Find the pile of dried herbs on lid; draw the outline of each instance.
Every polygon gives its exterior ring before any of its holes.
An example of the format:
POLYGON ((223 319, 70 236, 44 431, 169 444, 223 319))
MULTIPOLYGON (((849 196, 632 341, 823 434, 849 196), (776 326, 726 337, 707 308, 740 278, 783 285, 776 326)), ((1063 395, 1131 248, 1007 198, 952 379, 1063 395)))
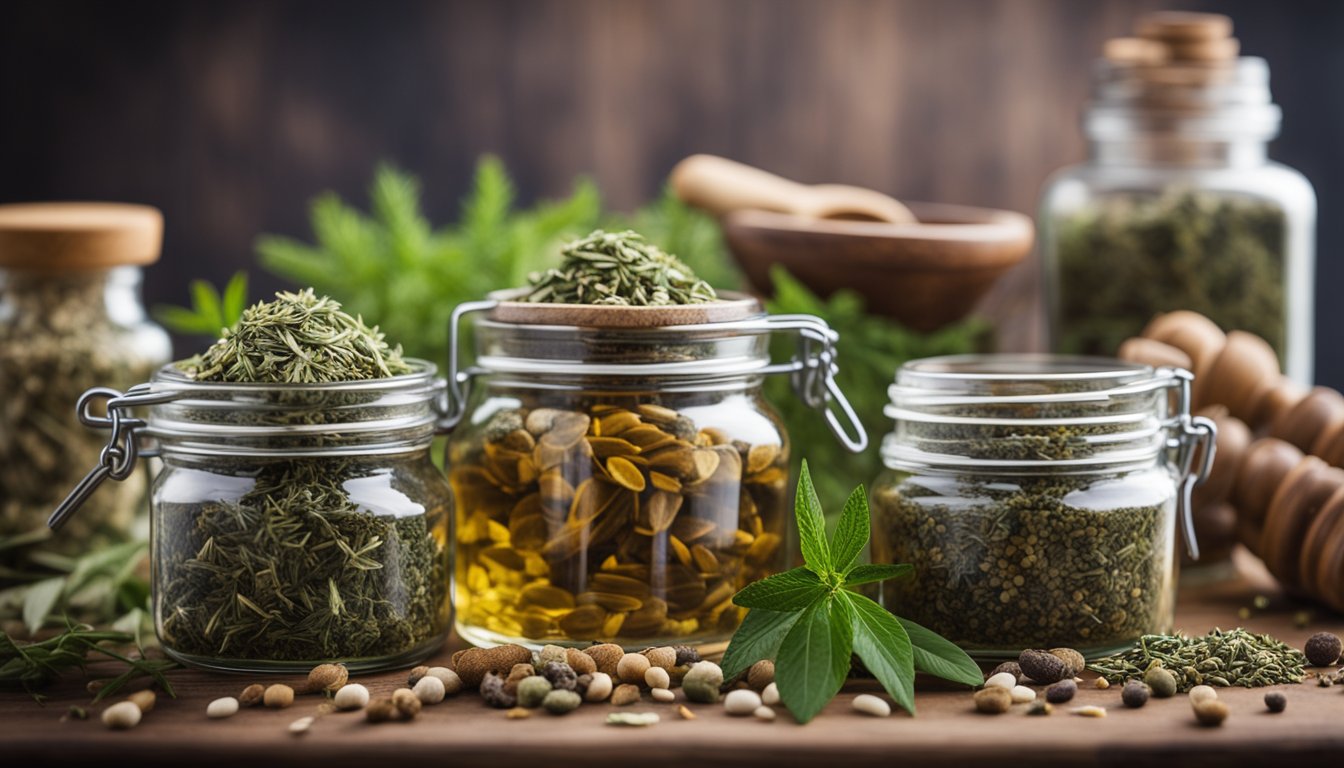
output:
MULTIPOLYGON (((228 659, 290 663, 337 660, 374 663, 422 651, 438 642, 447 627, 447 516, 451 514, 450 490, 427 457, 428 448, 390 455, 320 455, 324 434, 312 433, 312 452, 302 458, 248 454, 193 457, 164 452, 166 471, 155 496, 157 613, 165 648, 201 663, 228 665, 228 659)), ((202 355, 178 364, 191 378, 208 381, 291 383, 339 382, 383 378, 415 370, 377 331, 341 310, 336 301, 305 292, 278 294, 274 302, 253 305, 224 337, 202 355)), ((361 421, 358 405, 375 394, 285 388, 265 410, 283 405, 283 424, 328 424, 336 412, 342 421, 361 421), (347 398, 333 410, 332 396, 347 398)), ((201 414, 201 421, 230 421, 246 426, 255 415, 244 410, 234 415, 201 414)))
POLYGON ((642 235, 632 231, 617 233, 596 230, 587 237, 570 243, 562 250, 562 266, 530 275, 531 290, 523 300, 539 303, 584 304, 636 306, 658 306, 703 303, 716 299, 714 289, 674 256, 645 241, 642 235))

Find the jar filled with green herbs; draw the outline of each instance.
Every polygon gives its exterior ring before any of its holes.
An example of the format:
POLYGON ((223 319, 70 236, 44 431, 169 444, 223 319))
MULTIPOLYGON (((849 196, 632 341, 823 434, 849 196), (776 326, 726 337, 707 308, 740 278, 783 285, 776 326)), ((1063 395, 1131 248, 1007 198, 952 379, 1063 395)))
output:
POLYGON ((1059 170, 1046 184, 1039 212, 1039 239, 1055 352, 1113 356, 1124 339, 1137 335, 1157 313, 1183 309, 1203 313, 1224 328, 1250 331, 1272 343, 1288 376, 1306 387, 1312 382, 1316 199, 1311 185, 1299 171, 1268 160, 1267 144, 1278 134, 1282 112, 1271 100, 1268 64, 1258 57, 1238 57, 1230 20, 1223 16, 1196 15, 1204 18, 1166 23, 1160 18, 1139 24, 1145 38, 1113 40, 1094 66, 1092 96, 1081 119, 1089 150, 1085 162, 1059 170))
POLYGON ((140 268, 159 259, 163 224, 158 210, 134 204, 0 204, 0 574, 0 581, 32 571, 35 553, 72 555, 129 538, 145 507, 147 479, 143 471, 93 500, 78 521, 57 536, 51 536, 44 523, 65 492, 99 456, 105 440, 77 420, 73 405, 83 391, 96 385, 124 388, 142 381, 171 358, 171 343, 166 333, 148 319, 140 300, 140 268))
POLYGON ((1144 634, 1168 631, 1174 614, 1175 527, 1179 519, 1190 535, 1189 492, 1207 472, 1208 458, 1192 468, 1194 456, 1211 456, 1213 423, 1188 415, 1189 372, 1141 366, 1102 358, 989 355, 933 358, 908 363, 899 370, 888 411, 896 427, 881 446, 886 469, 872 487, 873 561, 913 563, 913 577, 883 584, 882 599, 889 609, 936 631, 980 658, 1015 657, 1022 648, 1064 646, 1097 656, 1126 646, 1144 634))
POLYGON ((138 455, 157 455, 163 461, 152 488, 151 566, 154 618, 162 647, 173 658, 201 667, 237 671, 302 671, 322 662, 343 662, 353 671, 404 666, 437 650, 451 625, 449 600, 451 489, 431 459, 431 441, 440 428, 445 385, 431 363, 402 357, 375 329, 341 311, 337 302, 305 292, 277 294, 276 301, 256 304, 204 354, 157 370, 149 382, 124 392, 96 388, 80 399, 80 412, 86 422, 112 430, 104 460, 54 516, 58 526, 85 497, 97 498, 102 478, 118 478, 138 455), (92 406, 105 402, 107 418, 98 417, 92 406))
POLYGON ((798 396, 826 413, 834 431, 853 449, 861 449, 867 438, 834 382, 836 334, 812 316, 768 317, 753 297, 716 294, 675 259, 632 233, 597 233, 567 246, 563 266, 535 276, 531 287, 458 307, 452 329, 473 315, 475 366, 449 379, 466 387, 454 395, 462 416, 449 442, 447 464, 457 503, 455 603, 458 635, 479 645, 614 642, 635 649, 667 643, 723 649, 742 618, 731 597, 746 584, 786 568, 791 550, 789 459, 794 446, 761 389, 767 374, 791 374, 798 396), (791 334, 800 345, 792 360, 772 362, 769 343, 774 334, 791 334))

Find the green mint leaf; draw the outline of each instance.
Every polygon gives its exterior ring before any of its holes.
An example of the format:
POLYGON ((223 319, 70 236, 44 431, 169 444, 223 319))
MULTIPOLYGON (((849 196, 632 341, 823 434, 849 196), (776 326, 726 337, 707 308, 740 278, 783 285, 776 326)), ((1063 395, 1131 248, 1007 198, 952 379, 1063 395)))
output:
POLYGON ((834 572, 831 555, 825 532, 825 523, 822 508, 812 483, 806 460, 802 464, 795 498, 795 515, 800 536, 800 544, 806 566, 812 571, 823 578, 834 572))
POLYGON ((734 596, 733 602, 742 607, 775 611, 797 611, 805 608, 829 590, 811 570, 799 567, 749 584, 734 596))
POLYGON ((222 308, 224 327, 230 327, 237 323, 247 306, 248 292, 248 274, 244 271, 238 271, 232 277, 227 284, 223 293, 222 308))
POLYGON ((866 492, 862 484, 853 490, 845 505, 830 544, 834 570, 843 574, 849 571, 869 541, 871 530, 871 524, 866 492))
POLYGON ((732 638, 721 662, 726 680, 734 678, 757 661, 776 658, 782 642, 801 614, 797 612, 782 612, 754 609, 749 611, 732 638))
POLYGON ((195 311, 203 318, 208 318, 213 325, 219 323, 222 316, 220 297, 215 287, 205 280, 193 280, 190 284, 190 290, 194 304, 195 311))
POLYGON ((897 703, 911 713, 915 714, 914 691, 914 667, 912 646, 906 631, 893 615, 867 597, 854 593, 842 592, 849 604, 853 621, 853 648, 866 667, 878 680, 897 703))
POLYGON ((969 656, 957 646, 934 632, 914 622, 898 617, 899 622, 905 630, 913 647, 915 669, 951 681, 977 687, 983 683, 983 676, 979 668, 969 656))
POLYGON ((782 700, 800 724, 810 721, 839 691, 849 673, 853 646, 851 610, 844 596, 834 594, 814 603, 802 612, 780 646, 776 661, 776 680, 782 700))
POLYGON ((883 581, 906 576, 914 572, 914 567, 909 564, 866 564, 853 567, 846 576, 844 585, 850 587, 868 583, 883 581))

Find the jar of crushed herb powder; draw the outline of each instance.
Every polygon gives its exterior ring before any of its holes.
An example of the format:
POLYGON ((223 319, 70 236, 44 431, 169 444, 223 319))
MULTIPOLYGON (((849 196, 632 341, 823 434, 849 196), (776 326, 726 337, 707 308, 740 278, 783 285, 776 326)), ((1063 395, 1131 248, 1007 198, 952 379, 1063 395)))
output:
POLYGON ((873 486, 873 561, 913 563, 914 576, 882 585, 882 600, 893 612, 931 628, 980 658, 1015 657, 1022 648, 1065 646, 1095 657, 1127 646, 1141 635, 1169 630, 1174 610, 1175 526, 1179 516, 1190 535, 1189 492, 1207 474, 1208 458, 1191 467, 1198 446, 1211 456, 1213 422, 1188 415, 1190 373, 1096 358, 990 355, 924 359, 906 364, 899 370, 888 410, 896 425, 881 447, 886 470, 873 486))
MULTIPOLYGON (((1196 60, 1186 57, 1194 49, 1181 40, 1166 40, 1160 22, 1143 27, 1153 49, 1137 59, 1132 46, 1114 45, 1094 66, 1092 98, 1081 120, 1090 148, 1085 162, 1059 170, 1046 185, 1039 211, 1039 238, 1055 351, 1072 354, 1114 355, 1123 339, 1137 335, 1157 313, 1181 309, 1200 311, 1224 328, 1251 331, 1272 343, 1288 376, 1306 387, 1312 383, 1315 197, 1311 184, 1297 171, 1267 159, 1267 145, 1279 132, 1281 113, 1270 97, 1268 65, 1262 58, 1236 56, 1235 39, 1213 40, 1231 56, 1196 60)), ((1207 29, 1224 35, 1231 23, 1225 24, 1207 29)), ((1189 34, 1173 27, 1172 35, 1189 34)))
POLYGON ((799 396, 825 412, 834 432, 854 450, 861 450, 867 439, 833 380, 835 333, 811 316, 767 317, 753 298, 726 295, 694 304, 661 305, 589 302, 581 305, 527 302, 524 295, 500 294, 496 300, 459 307, 453 323, 474 312, 475 366, 450 380, 470 384, 469 393, 457 393, 464 413, 449 443, 448 466, 457 504, 455 601, 458 633, 469 642, 585 645, 598 640, 638 648, 671 643, 722 647, 738 626, 742 612, 731 599, 742 586, 787 567, 791 545, 789 459, 793 447, 776 413, 761 395, 763 380, 770 373, 790 373, 799 396), (774 333, 796 333, 801 345, 792 360, 772 363, 768 345, 774 333))
POLYGON ((149 382, 127 390, 93 389, 79 400, 82 421, 111 431, 102 460, 51 518, 57 527, 108 478, 121 479, 134 467, 137 456, 155 455, 163 460, 151 493, 151 555, 153 612, 159 639, 169 656, 196 666, 231 671, 305 671, 322 662, 342 662, 354 672, 405 666, 439 649, 451 623, 449 599, 451 488, 431 459, 431 441, 442 426, 445 383, 431 363, 407 358, 329 299, 304 291, 252 306, 224 337, 200 356, 158 369, 149 382))
POLYGON ((105 441, 78 421, 72 406, 83 391, 98 384, 123 388, 142 381, 171 358, 168 334, 148 319, 140 300, 140 268, 159 259, 163 225, 161 214, 151 207, 119 204, 46 203, 0 205, 0 401, 0 563, 0 569, 12 573, 32 569, 31 555, 40 551, 68 555, 127 539, 145 506, 147 479, 143 472, 131 475, 116 489, 94 498, 83 516, 59 536, 51 537, 44 523, 64 492, 79 480, 87 466, 96 462, 105 441))

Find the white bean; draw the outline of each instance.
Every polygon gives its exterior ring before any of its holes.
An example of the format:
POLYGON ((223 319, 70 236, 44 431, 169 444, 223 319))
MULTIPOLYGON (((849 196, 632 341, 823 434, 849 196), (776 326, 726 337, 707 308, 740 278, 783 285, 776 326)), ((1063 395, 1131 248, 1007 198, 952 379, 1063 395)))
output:
POLYGON ((762 706, 762 700, 759 694, 750 690, 740 689, 729 692, 723 701, 726 713, 733 716, 747 716, 753 714, 756 709, 762 706))
POLYGON ((891 707, 885 700, 877 696, 870 694, 860 694, 854 698, 852 705, 854 709, 862 713, 876 717, 888 717, 891 713, 891 707))
POLYGON ((1010 689, 1012 704, 1029 703, 1035 700, 1037 695, 1035 690, 1026 686, 1017 685, 1010 689))
POLYGON ((1016 676, 1009 672, 1002 672, 991 676, 984 684, 984 687, 1000 687, 1011 691, 1018 684, 1016 676))
POLYGON ((207 717, 217 719, 230 717, 238 712, 240 704, 236 698, 232 697, 223 697, 210 702, 207 707, 206 713, 207 717))
POLYGON ((422 704, 438 704, 444 700, 446 692, 443 682, 438 677, 426 675, 418 681, 412 691, 422 704))
POLYGON ((134 702, 123 701, 112 705, 103 711, 101 717, 103 724, 112 729, 121 730, 133 728, 139 723, 142 717, 142 711, 134 702))
POLYGON ((780 697, 776 683, 772 682, 766 686, 761 695, 764 705, 773 706, 780 704, 780 697))
POLYGON ((333 700, 334 705, 340 710, 354 710, 363 709, 367 704, 370 698, 369 692, 363 684, 352 683, 344 686, 337 691, 333 700))
POLYGON ((651 691, 651 696, 655 702, 669 703, 675 701, 676 695, 674 691, 666 688, 655 687, 651 691))

